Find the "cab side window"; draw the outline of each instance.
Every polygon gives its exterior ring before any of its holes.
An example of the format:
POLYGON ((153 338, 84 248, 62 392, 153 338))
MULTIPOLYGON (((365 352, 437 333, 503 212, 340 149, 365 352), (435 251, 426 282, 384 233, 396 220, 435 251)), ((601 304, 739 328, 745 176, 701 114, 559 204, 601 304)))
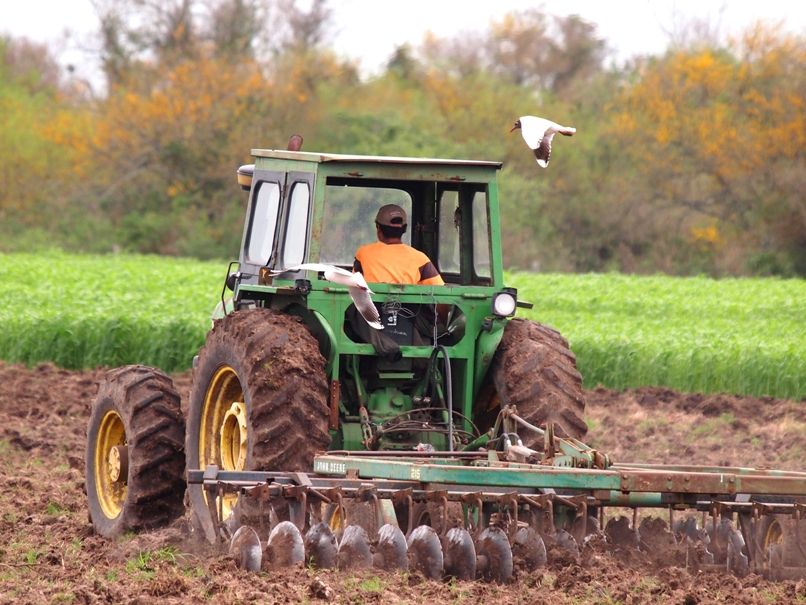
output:
POLYGON ((289 197, 289 205, 283 259, 283 267, 290 267, 303 262, 306 249, 307 229, 310 201, 310 189, 307 182, 294 182, 289 197))
POLYGON ((458 275, 460 271, 460 238, 458 216, 459 198, 457 190, 444 190, 441 195, 439 205, 439 242, 438 265, 440 271, 443 275, 450 274, 458 275))
POLYGON ((273 251, 273 244, 278 216, 280 197, 280 184, 275 182, 262 182, 258 186, 253 203, 248 242, 246 246, 246 260, 257 265, 263 265, 267 263, 273 251))
POLYGON ((490 239, 487 200, 485 192, 478 191, 474 196, 472 201, 473 231, 473 259, 474 273, 476 277, 488 280, 492 277, 490 255, 491 244, 490 239))

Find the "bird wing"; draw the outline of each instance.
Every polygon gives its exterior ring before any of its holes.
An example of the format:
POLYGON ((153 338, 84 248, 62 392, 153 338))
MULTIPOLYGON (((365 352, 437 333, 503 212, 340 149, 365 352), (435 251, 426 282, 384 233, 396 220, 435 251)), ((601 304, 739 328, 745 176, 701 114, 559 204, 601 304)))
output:
POLYGON ((320 272, 324 272, 332 269, 336 269, 338 268, 331 265, 317 263, 304 263, 283 269, 273 270, 270 273, 276 274, 301 270, 310 270, 320 272))
POLYGON ((306 270, 315 271, 319 273, 323 273, 325 279, 342 285, 349 286, 353 284, 352 276, 354 275, 352 272, 337 266, 321 263, 303 263, 294 266, 279 270, 272 271, 273 274, 283 273, 301 270, 306 270))
POLYGON ((521 134, 528 147, 534 150, 538 148, 548 129, 556 124, 548 120, 534 116, 523 116, 519 118, 521 125, 521 134))
POLYGON ((373 302, 368 288, 357 286, 353 286, 348 288, 351 297, 354 303, 356 308, 369 326, 377 330, 382 330, 383 326, 380 322, 380 316, 378 310, 373 302))
POLYGON ((553 132, 544 136, 539 146, 534 150, 534 154, 537 164, 541 167, 546 168, 549 162, 551 153, 551 144, 553 136, 553 132))
POLYGON ((309 270, 323 273, 326 280, 346 286, 358 311, 371 327, 379 330, 383 329, 380 319, 380 315, 371 298, 372 292, 368 286, 362 273, 354 273, 340 267, 319 263, 304 263, 272 273, 281 273, 299 270, 309 270))
POLYGON ((540 167, 547 168, 550 159, 552 139, 557 132, 566 136, 571 136, 576 132, 575 128, 561 125, 549 120, 535 116, 523 116, 519 118, 522 135, 527 144, 533 151, 537 163, 540 167))

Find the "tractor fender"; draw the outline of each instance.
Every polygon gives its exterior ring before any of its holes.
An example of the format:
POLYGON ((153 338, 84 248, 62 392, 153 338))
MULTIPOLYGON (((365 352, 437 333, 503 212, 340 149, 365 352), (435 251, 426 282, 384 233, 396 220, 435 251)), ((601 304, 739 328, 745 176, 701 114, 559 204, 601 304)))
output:
POLYGON ((474 372, 474 393, 478 393, 503 336, 506 324, 506 320, 502 319, 492 319, 490 330, 480 330, 476 342, 474 372))

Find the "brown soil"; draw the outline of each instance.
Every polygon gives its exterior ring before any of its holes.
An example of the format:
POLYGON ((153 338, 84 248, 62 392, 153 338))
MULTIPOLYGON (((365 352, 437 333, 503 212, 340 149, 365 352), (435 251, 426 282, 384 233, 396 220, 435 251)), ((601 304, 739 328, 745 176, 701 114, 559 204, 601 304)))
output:
MULTIPOLYGON (((515 603, 803 603, 806 599, 806 581, 769 582, 753 574, 741 579, 725 574, 693 571, 682 566, 661 566, 630 551, 607 552, 593 539, 582 553, 581 564, 559 558, 534 574, 519 574, 513 583, 504 587, 476 582, 434 582, 415 574, 391 574, 375 571, 340 572, 298 569, 256 574, 238 570, 228 555, 209 551, 185 539, 181 521, 169 529, 108 541, 94 534, 88 521, 84 482, 84 455, 87 418, 103 371, 69 372, 46 364, 33 369, 0 363, 0 603, 243 603, 247 602, 430 603, 510 602, 515 603)), ((620 461, 673 462, 724 465, 753 465, 802 470, 806 454, 806 405, 802 402, 717 395, 706 396, 646 388, 619 393, 600 388, 586 393, 589 431, 586 441, 620 461)), ((191 388, 189 373, 173 377, 184 399, 191 388)))

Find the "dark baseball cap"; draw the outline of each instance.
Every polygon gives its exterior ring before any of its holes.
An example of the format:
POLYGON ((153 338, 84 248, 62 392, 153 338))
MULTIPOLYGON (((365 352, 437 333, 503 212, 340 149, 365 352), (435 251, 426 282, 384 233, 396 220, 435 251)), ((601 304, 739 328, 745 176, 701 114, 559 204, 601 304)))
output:
POLYGON ((401 227, 407 225, 407 218, 405 210, 396 204, 387 204, 380 208, 376 216, 375 222, 380 225, 395 227, 401 227))

